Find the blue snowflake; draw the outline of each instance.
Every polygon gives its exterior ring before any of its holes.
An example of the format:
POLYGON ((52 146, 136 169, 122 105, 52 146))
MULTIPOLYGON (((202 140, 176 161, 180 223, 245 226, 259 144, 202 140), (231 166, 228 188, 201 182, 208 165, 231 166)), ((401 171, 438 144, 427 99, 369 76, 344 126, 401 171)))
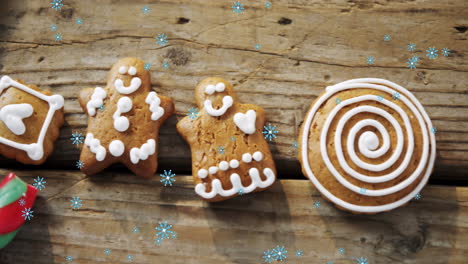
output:
POLYGON ((82 200, 78 197, 73 197, 71 201, 70 199, 71 205, 71 207, 74 209, 79 209, 82 205, 82 200))
POLYGON ((298 147, 298 143, 299 142, 295 141, 292 143, 292 147, 295 149, 297 149, 299 146, 298 147))
POLYGON ((33 212, 35 212, 30 209, 32 208, 24 208, 26 209, 22 210, 22 217, 26 220, 30 220, 33 216, 33 212))
POLYGON ((174 231, 172 235, 173 240, 174 239, 177 239, 178 236, 176 232, 174 231))
POLYGON ((414 198, 416 200, 420 200, 422 197, 423 196, 419 193, 417 193, 414 198))
POLYGON ((243 13, 244 9, 244 5, 239 1, 238 1, 234 3, 231 8, 232 8, 233 12, 237 14, 243 13))
POLYGON ((223 146, 219 146, 217 149, 218 154, 225 154, 225 148, 223 146))
POLYGON ((109 256, 111 254, 111 250, 109 249, 105 249, 104 252, 105 255, 109 256))
POLYGON ((62 36, 61 33, 56 33, 54 36, 54 40, 57 41, 57 42, 62 40, 62 36))
POLYGON ((341 99, 340 98, 336 98, 335 102, 336 104, 340 104, 341 103, 341 99))
POLYGON ((85 163, 83 161, 79 160, 78 160, 75 165, 76 165, 77 168, 80 169, 84 167, 85 163))
POLYGON ((45 188, 46 180, 45 182, 44 178, 38 176, 34 181, 33 186, 37 188, 37 189, 41 191, 42 190, 45 188))
POLYGON ((237 191, 238 195, 243 196, 245 193, 243 189, 244 188, 241 188, 237 191))
POLYGON ((172 225, 168 224, 166 220, 165 222, 160 222, 158 226, 155 228, 158 232, 157 233, 157 237, 161 238, 162 239, 166 239, 170 238, 170 236, 174 231, 170 230, 172 229, 172 225))
POLYGON ((26 203, 25 198, 24 200, 23 198, 19 200, 19 204, 22 206, 24 206, 26 203))
POLYGON ((272 7, 272 3, 267 1, 266 3, 265 1, 265 8, 270 9, 272 7))
POLYGON ((282 261, 287 258, 287 250, 283 247, 285 246, 277 246, 277 247, 273 249, 273 255, 277 261, 282 261))
POLYGON ((412 58, 414 61, 419 62, 419 58, 420 60, 419 56, 413 56, 412 58))
POLYGON ((385 37, 384 38, 383 37, 384 41, 389 42, 391 40, 391 36, 387 34, 383 36, 385 37))
POLYGON ((164 62, 162 65, 164 69, 168 69, 170 66, 170 64, 168 62, 164 62))
POLYGON ((334 264, 334 262, 332 261, 328 261, 327 264, 334 264))
POLYGON ((165 33, 160 33, 162 34, 158 34, 156 38, 156 43, 157 43, 161 46, 163 46, 167 44, 168 43, 167 36, 165 33))
POLYGON ((76 24, 81 25, 83 22, 81 18, 77 18, 76 20, 76 24))
POLYGON ((100 111, 104 111, 105 107, 104 103, 103 105, 102 103, 98 108, 100 111))
POLYGON ((437 128, 435 127, 431 127, 430 131, 432 132, 430 133, 436 134, 437 132, 437 128))
POLYGON ((408 68, 411 69, 416 69, 417 64, 419 60, 419 57, 415 56, 413 57, 408 59, 408 61, 406 63, 408 68))
POLYGON ((142 8, 142 12, 145 14, 146 14, 150 13, 150 9, 151 10, 149 6, 145 6, 142 8))
POLYGON ((164 173, 159 175, 163 178, 159 181, 165 185, 166 186, 168 185, 172 186, 172 183, 176 181, 173 177, 177 175, 171 172, 173 171, 169 170, 169 171, 164 170, 164 173))
POLYGON ((361 194, 365 194, 367 190, 365 188, 361 188, 360 191, 361 194))
POLYGON ((236 141, 236 138, 233 136, 231 136, 230 139, 232 141, 236 141))
POLYGON ((368 56, 366 60, 367 64, 371 65, 374 64, 375 60, 376 59, 372 56, 368 56))
POLYGON ((321 205, 320 201, 315 201, 314 203, 314 207, 318 209, 318 207, 319 209, 321 205))
POLYGON ((345 249, 343 248, 339 248, 338 250, 339 254, 343 255, 344 253, 345 255, 345 249))
POLYGON ((450 49, 446 48, 443 48, 441 52, 443 56, 447 57, 447 55, 448 57, 450 53, 450 49))
POLYGON ((76 145, 81 144, 83 143, 84 137, 81 133, 77 132, 73 132, 70 138, 70 139, 72 142, 72 144, 76 145))
POLYGON ((438 50, 433 47, 431 47, 427 49, 426 52, 426 56, 430 58, 428 59, 434 59, 438 57, 438 50))
POLYGON ((138 232, 139 234, 139 228, 138 227, 134 227, 133 229, 133 233, 137 234, 138 232))
POLYGON ((299 249, 295 251, 297 252, 294 254, 298 257, 302 257, 303 255, 303 251, 299 249))
POLYGON ((50 2, 52 8, 57 11, 60 10, 61 10, 62 6, 63 6, 62 1, 63 0, 52 0, 52 2, 50 2))
POLYGON ((57 29, 57 25, 53 24, 50 26, 51 31, 56 31, 57 29))
POLYGON ((72 262, 73 261, 73 257, 69 256, 66 256, 66 261, 68 262, 72 262))
POLYGON ((266 250, 263 254, 263 258, 264 262, 270 263, 277 258, 274 257, 274 252, 270 250, 266 250))
POLYGON ((409 43, 407 46, 407 50, 411 52, 415 51, 416 47, 416 44, 412 43, 409 43))
POLYGON ((398 100, 402 97, 401 96, 398 92, 395 92, 395 94, 394 92, 392 96, 393 100, 398 100))
POLYGON ((144 65, 144 69, 148 71, 149 69, 150 71, 151 65, 150 63, 149 63, 145 63, 144 65))
POLYGON ((194 107, 190 108, 186 114, 191 120, 195 120, 198 116, 199 112, 198 108, 192 108, 194 107))
POLYGON ((160 237, 156 237, 155 240, 155 244, 159 246, 160 245, 161 245, 164 239, 160 237))
POLYGON ((377 97, 378 101, 383 101, 383 96, 379 95, 377 97))
POLYGON ((270 141, 271 141, 277 137, 277 135, 275 135, 279 132, 276 130, 276 126, 272 126, 271 124, 268 124, 268 126, 264 126, 264 131, 262 133, 264 134, 264 138, 269 140, 270 141))
POLYGON ((359 257, 361 258, 357 259, 356 264, 368 264, 368 262, 367 258, 359 257))
POLYGON ((260 50, 261 46, 261 45, 257 43, 257 45, 256 43, 254 47, 256 50, 260 50))
POLYGON ((127 255, 127 260, 130 262, 132 262, 134 258, 134 256, 130 254, 127 255))

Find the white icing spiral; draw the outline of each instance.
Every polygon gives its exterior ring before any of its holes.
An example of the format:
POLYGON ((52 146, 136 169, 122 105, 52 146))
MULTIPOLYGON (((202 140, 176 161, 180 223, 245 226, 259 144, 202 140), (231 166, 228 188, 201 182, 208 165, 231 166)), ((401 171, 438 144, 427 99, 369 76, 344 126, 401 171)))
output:
POLYGON ((429 132, 432 126, 430 119, 417 99, 408 91, 404 88, 387 80, 370 78, 368 79, 355 79, 327 87, 326 93, 317 100, 308 114, 303 127, 301 144, 302 164, 308 176, 321 193, 338 205, 352 211, 372 213, 390 210, 404 204, 413 198, 425 185, 432 170, 435 157, 435 136, 429 132), (345 201, 337 197, 324 187, 315 176, 309 164, 309 133, 313 118, 318 109, 331 97, 342 91, 353 89, 370 89, 385 93, 391 97, 396 93, 400 94, 398 99, 411 111, 411 117, 396 103, 373 94, 362 95, 341 101, 328 113, 321 113, 327 115, 320 133, 320 153, 327 168, 340 184, 352 191, 361 195, 370 196, 384 196, 398 192, 406 188, 413 183, 424 173, 417 186, 407 195, 396 201, 387 204, 375 206, 363 206, 345 201), (365 184, 371 184, 387 182, 395 179, 407 169, 414 157, 414 134, 410 119, 416 118, 422 138, 422 151, 416 167, 406 179, 387 188, 372 190, 367 190, 352 183, 343 177, 335 166, 335 163, 348 175, 365 184), (342 131, 346 125, 355 115, 368 112, 380 117, 376 119, 364 119, 357 122, 350 128, 347 135, 342 131), (350 166, 350 162, 361 169, 373 172, 381 172, 390 168, 403 157, 401 163, 390 172, 379 176, 368 176, 358 172, 350 166), (365 162, 356 154, 355 143, 357 143, 359 153, 363 156, 371 159, 380 158, 389 151, 391 147, 393 152, 388 159, 379 164, 373 164, 365 162), (376 129, 384 142, 380 143, 377 134, 371 131, 365 131, 356 139, 356 135, 365 127, 372 127, 376 129), (333 144, 337 162, 331 162, 327 147, 333 144), (389 129, 396 132, 396 145, 390 142, 389 129), (334 137, 327 139, 327 135, 334 132, 330 130, 332 122, 337 123, 334 137), (379 119, 386 119, 391 126, 384 126, 379 119), (404 125, 404 130, 401 125, 394 116, 399 116, 404 125), (341 143, 344 137, 348 137, 345 146, 341 143), (337 119, 338 112, 342 113, 345 111, 341 118, 337 119), (407 142, 406 150, 403 152, 405 142, 407 142), (367 105, 366 102, 375 102, 371 105, 367 105), (392 109, 391 113, 384 109, 392 109), (347 152, 347 160, 343 154, 347 152), (379 105, 386 106, 380 109, 379 105))

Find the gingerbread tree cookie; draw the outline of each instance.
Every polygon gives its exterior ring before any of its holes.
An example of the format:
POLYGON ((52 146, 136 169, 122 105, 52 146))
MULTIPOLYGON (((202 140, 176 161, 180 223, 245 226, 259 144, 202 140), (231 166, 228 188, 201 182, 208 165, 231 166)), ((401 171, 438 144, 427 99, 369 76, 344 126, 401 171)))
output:
POLYGON ((80 159, 84 164, 81 169, 87 175, 96 174, 113 163, 121 162, 136 174, 145 177, 151 177, 157 170, 157 139, 161 125, 174 111, 173 101, 169 98, 162 96, 151 90, 150 73, 144 69, 144 62, 135 58, 125 58, 114 64, 108 76, 107 85, 104 89, 99 87, 94 89, 90 88, 82 90, 79 97, 80 105, 88 115, 88 128, 80 159))
POLYGON ((232 87, 227 81, 220 78, 207 78, 198 84, 196 88, 196 101, 200 111, 197 118, 186 117, 178 122, 177 129, 190 146, 192 154, 192 171, 195 184, 195 192, 208 202, 221 201, 242 194, 264 190, 272 185, 276 178, 276 172, 274 162, 268 145, 262 134, 262 130, 265 120, 265 114, 262 108, 249 104, 242 104, 237 101, 232 87))

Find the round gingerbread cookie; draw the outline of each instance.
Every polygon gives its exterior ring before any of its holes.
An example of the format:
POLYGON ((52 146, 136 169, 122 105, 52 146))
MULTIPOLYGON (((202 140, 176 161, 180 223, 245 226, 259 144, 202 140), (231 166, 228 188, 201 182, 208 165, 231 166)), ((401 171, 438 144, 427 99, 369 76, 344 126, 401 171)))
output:
POLYGON ((436 143, 431 120, 416 97, 403 87, 387 80, 372 78, 365 78, 346 81, 326 88, 325 92, 317 98, 308 112, 302 125, 298 141, 300 145, 299 156, 303 172, 309 178, 325 199, 334 203, 338 208, 357 213, 375 213, 392 210, 405 204, 416 196, 425 185, 432 171, 436 154, 436 143))

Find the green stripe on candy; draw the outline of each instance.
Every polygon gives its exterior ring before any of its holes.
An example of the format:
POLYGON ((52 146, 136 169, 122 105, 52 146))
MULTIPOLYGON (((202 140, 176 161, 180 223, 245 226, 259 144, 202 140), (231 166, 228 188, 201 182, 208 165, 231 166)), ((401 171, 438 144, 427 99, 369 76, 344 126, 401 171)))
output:
POLYGON ((2 235, 0 235, 0 249, 1 249, 7 245, 16 235, 18 231, 19 230, 15 230, 15 231, 2 235))
POLYGON ((16 176, 13 179, 0 188, 0 209, 3 207, 16 201, 27 191, 27 184, 16 176))

